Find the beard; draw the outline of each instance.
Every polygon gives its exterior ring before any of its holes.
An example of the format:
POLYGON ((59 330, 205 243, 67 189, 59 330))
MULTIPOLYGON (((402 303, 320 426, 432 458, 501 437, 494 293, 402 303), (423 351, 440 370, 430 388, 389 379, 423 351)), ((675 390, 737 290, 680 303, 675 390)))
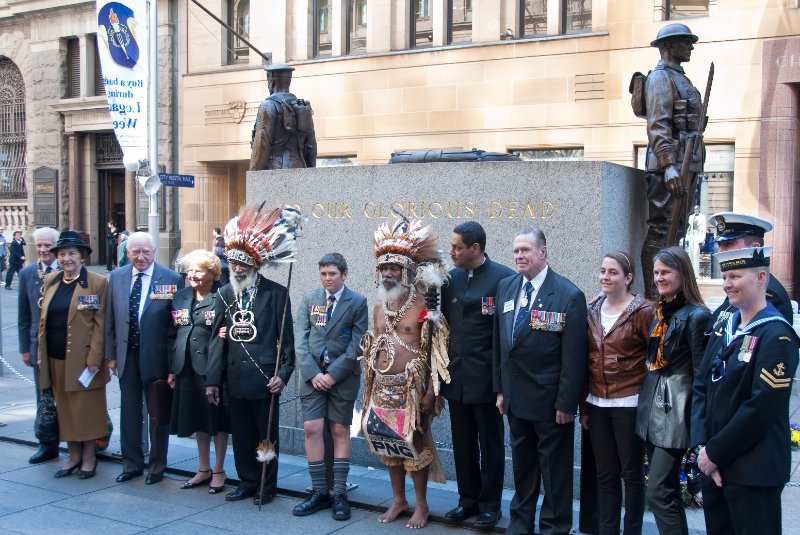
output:
POLYGON ((258 272, 253 268, 242 273, 238 273, 232 270, 230 281, 230 283, 234 292, 234 295, 239 296, 250 286, 254 283, 258 272))
POLYGON ((378 287, 378 298, 382 303, 395 305, 396 306, 391 308, 398 308, 407 299, 410 292, 410 288, 399 283, 395 282, 393 286, 387 289, 383 283, 378 287))

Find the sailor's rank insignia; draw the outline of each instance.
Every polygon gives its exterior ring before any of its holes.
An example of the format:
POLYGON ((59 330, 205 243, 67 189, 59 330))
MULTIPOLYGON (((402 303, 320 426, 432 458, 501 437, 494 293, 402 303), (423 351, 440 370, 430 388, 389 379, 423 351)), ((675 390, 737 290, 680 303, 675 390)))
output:
POLYGON ((791 388, 791 377, 783 377, 785 374, 785 365, 783 362, 779 362, 771 372, 765 368, 762 367, 759 378, 764 381, 767 385, 773 389, 786 389, 791 388))
POLYGON ((742 339, 740 350, 738 356, 738 360, 742 362, 748 363, 752 358, 752 354, 756 346, 759 337, 749 335, 745 335, 742 339))

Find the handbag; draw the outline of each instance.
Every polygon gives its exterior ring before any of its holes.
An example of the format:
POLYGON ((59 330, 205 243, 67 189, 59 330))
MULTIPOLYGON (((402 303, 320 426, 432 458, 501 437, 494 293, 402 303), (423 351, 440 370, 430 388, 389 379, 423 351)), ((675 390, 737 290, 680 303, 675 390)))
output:
POLYGON ((52 389, 49 388, 42 391, 39 404, 37 408, 34 426, 35 437, 42 443, 55 443, 59 442, 59 429, 55 401, 53 395, 52 389))

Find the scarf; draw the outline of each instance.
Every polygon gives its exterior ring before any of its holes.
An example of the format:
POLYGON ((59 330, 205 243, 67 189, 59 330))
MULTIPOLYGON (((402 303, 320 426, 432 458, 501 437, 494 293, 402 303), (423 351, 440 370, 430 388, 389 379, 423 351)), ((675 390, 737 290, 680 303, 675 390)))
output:
POLYGON ((663 353, 664 343, 670 320, 675 313, 686 304, 685 297, 681 291, 670 301, 660 300, 656 306, 656 314, 658 322, 651 334, 651 344, 657 343, 657 350, 654 360, 651 354, 647 364, 649 371, 656 371, 665 367, 668 363, 663 353))

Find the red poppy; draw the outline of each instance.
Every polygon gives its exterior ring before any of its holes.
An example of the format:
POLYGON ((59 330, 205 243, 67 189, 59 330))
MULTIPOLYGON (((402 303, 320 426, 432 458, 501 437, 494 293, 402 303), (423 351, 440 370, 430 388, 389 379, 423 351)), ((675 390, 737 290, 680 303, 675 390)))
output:
POLYGON ((423 323, 426 319, 428 313, 427 309, 423 309, 420 313, 418 318, 418 322, 421 323, 423 323))

